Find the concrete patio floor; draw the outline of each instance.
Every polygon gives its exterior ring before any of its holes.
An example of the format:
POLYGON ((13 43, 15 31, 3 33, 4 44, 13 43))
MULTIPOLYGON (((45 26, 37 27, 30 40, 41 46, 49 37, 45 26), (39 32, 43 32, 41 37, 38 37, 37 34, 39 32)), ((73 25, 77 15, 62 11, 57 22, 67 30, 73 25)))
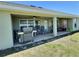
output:
MULTIPOLYGON (((29 40, 33 40, 31 41, 23 44, 19 44, 19 43, 13 46, 16 47, 21 46, 33 43, 38 42, 40 41, 49 39, 54 37, 53 34, 53 33, 46 34, 40 35, 38 35, 34 37, 33 38, 30 32, 29 34, 25 34, 24 37, 24 41, 29 40)), ((58 32, 58 35, 56 36, 65 35, 63 34, 68 34, 70 32, 58 32)))

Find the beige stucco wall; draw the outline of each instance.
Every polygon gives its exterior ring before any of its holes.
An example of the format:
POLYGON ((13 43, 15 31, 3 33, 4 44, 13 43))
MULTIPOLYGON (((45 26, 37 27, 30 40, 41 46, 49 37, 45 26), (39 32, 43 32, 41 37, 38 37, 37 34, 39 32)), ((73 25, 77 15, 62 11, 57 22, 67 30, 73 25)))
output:
POLYGON ((69 32, 73 31, 73 27, 72 22, 73 24, 72 19, 67 19, 67 31, 69 32))
POLYGON ((9 48, 13 46, 12 31, 11 20, 10 14, 5 12, 0 12, 0 50, 3 49, 9 48))
POLYGON ((79 20, 75 18, 70 18, 72 19, 68 19, 67 25, 68 24, 67 28, 68 26, 68 31, 72 32, 70 31, 75 31, 79 29, 79 20), (75 26, 76 23, 76 28, 75 26))

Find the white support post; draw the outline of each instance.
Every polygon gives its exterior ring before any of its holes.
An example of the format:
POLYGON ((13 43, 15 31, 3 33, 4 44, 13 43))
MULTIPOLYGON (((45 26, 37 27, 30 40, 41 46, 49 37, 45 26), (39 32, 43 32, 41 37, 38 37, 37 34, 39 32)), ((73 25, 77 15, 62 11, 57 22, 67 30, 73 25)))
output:
POLYGON ((54 36, 57 36, 57 18, 55 16, 53 19, 53 32, 54 36))
POLYGON ((27 22, 27 29, 29 25, 28 24, 28 19, 27 22))
POLYGON ((48 25, 47 20, 44 20, 44 24, 45 30, 48 30, 48 25))
POLYGON ((34 28, 36 26, 35 17, 33 18, 34 20, 34 28))

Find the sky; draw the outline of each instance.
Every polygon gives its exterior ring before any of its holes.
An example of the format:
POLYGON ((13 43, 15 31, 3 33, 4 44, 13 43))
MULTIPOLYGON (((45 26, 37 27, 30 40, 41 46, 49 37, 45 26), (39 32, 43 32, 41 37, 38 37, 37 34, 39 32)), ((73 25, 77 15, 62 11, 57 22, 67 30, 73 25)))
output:
POLYGON ((42 7, 47 9, 59 11, 72 14, 79 15, 79 1, 12 1, 10 2, 15 3, 27 5, 33 5, 38 7, 42 7))

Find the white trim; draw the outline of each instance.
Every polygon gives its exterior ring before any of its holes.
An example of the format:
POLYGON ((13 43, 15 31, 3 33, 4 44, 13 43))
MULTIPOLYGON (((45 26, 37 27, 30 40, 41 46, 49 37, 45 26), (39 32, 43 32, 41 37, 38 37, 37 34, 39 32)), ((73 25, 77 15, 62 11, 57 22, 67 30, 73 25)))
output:
MULTIPOLYGON (((27 19, 19 19, 19 30, 22 25, 20 23, 21 20, 26 20, 27 22, 27 19)), ((23 24, 23 26, 27 26, 27 24, 23 24)))
POLYGON ((33 19, 34 21, 34 28, 36 25, 35 20, 35 16, 33 19))

